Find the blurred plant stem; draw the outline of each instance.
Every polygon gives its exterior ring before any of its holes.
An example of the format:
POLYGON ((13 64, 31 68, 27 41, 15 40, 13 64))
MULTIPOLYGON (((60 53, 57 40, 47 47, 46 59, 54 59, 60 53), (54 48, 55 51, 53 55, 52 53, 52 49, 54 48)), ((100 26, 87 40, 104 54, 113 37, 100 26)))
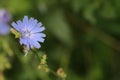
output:
POLYGON ((9 56, 12 57, 14 56, 14 54, 10 46, 9 42, 10 38, 8 37, 6 37, 2 39, 2 41, 4 52, 5 50, 7 54, 8 53, 9 56))
POLYGON ((4 77, 3 72, 4 71, 0 70, 0 80, 5 80, 4 77))

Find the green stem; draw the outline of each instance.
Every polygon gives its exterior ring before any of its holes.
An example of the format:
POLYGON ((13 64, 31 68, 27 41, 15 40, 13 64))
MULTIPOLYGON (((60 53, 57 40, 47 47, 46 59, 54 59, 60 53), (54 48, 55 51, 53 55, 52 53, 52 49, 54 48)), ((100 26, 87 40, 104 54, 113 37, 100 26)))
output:
POLYGON ((40 63, 41 59, 37 53, 35 53, 40 63))

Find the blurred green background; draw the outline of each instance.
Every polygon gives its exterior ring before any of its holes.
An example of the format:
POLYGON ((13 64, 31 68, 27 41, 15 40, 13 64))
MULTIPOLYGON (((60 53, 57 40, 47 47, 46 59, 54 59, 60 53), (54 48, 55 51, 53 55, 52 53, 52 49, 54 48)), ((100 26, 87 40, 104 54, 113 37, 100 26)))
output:
POLYGON ((17 20, 21 19, 26 15, 30 17, 33 17, 37 19, 42 22, 46 29, 44 32, 47 36, 45 41, 46 42, 41 44, 42 46, 43 47, 36 51, 38 52, 30 52, 25 58, 24 55, 22 46, 20 46, 19 41, 18 39, 15 39, 14 35, 10 34, 8 36, 4 37, 0 37, 0 80, 60 80, 57 77, 51 74, 47 75, 47 74, 37 69, 37 67, 39 63, 35 54, 39 54, 43 53, 47 54, 48 57, 47 62, 50 68, 56 71, 59 67, 63 68, 67 75, 67 76, 66 80, 120 80, 120 41, 119 43, 120 37, 120 0, 0 0, 0 7, 3 8, 7 9, 11 14, 12 15, 12 19, 10 23, 17 20))

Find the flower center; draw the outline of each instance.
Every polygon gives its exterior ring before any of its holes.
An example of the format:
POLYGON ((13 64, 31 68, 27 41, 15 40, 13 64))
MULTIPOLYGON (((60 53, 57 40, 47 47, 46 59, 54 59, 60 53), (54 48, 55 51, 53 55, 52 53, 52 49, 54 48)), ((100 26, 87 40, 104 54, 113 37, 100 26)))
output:
POLYGON ((30 33, 27 33, 26 31, 25 35, 26 37, 30 37, 30 33))
POLYGON ((26 37, 30 37, 31 35, 30 31, 28 30, 27 30, 23 32, 23 35, 26 37))

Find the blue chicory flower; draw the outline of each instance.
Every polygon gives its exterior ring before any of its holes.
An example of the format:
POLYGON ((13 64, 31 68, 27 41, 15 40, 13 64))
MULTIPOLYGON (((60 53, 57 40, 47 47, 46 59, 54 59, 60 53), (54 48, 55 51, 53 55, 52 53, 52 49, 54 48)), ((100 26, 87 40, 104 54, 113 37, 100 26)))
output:
MULTIPOLYGON (((45 30, 45 27, 42 26, 42 23, 37 21, 36 19, 32 18, 28 19, 28 17, 26 16, 24 16, 23 21, 18 20, 15 24, 15 22, 12 23, 12 25, 21 35, 20 42, 21 46, 22 44, 26 46, 28 52, 29 49, 38 48, 38 49, 42 46, 38 43, 40 42, 44 42, 44 37, 45 37, 47 36, 43 33, 41 32, 45 30)), ((26 54, 27 56, 27 53, 26 54)))
POLYGON ((4 9, 0 9, 0 23, 7 23, 11 20, 11 16, 9 12, 8 11, 4 9))
POLYGON ((0 35, 5 35, 9 33, 10 31, 10 25, 9 27, 8 23, 11 19, 11 15, 4 9, 0 9, 0 35))
POLYGON ((0 23, 0 35, 5 35, 9 33, 10 32, 10 28, 8 24, 4 23, 0 23))

